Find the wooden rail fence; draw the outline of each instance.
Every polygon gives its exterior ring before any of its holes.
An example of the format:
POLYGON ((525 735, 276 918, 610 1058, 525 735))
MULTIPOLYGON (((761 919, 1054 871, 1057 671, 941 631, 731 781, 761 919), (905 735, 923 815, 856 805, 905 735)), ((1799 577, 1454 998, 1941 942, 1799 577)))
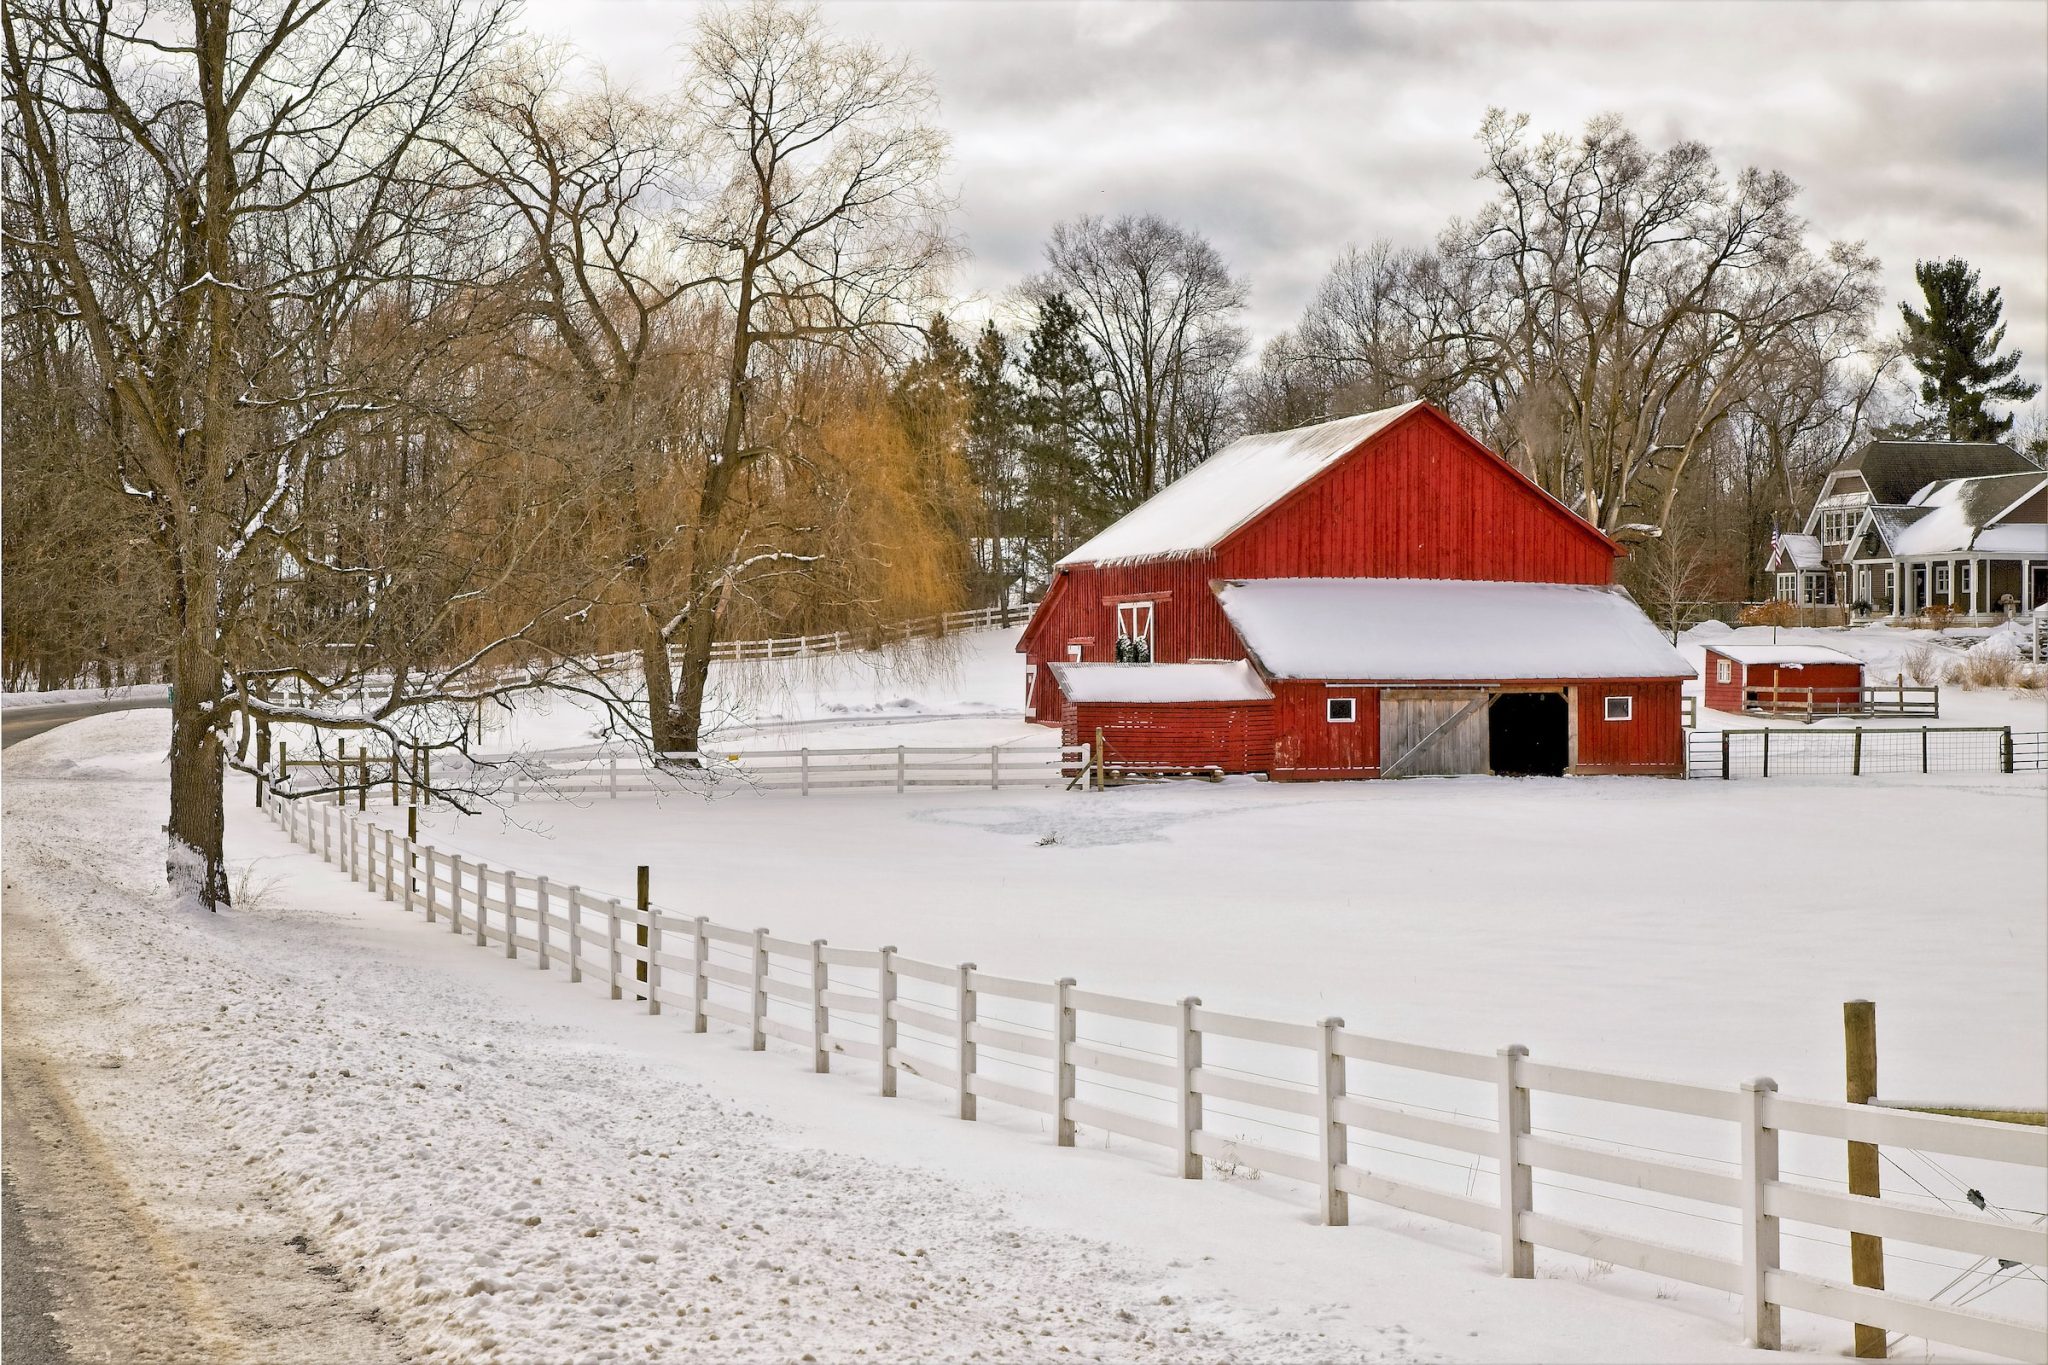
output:
POLYGON ((987 607, 922 617, 856 631, 839 631, 826 634, 758 640, 721 640, 712 644, 713 661, 767 660, 816 656, 871 649, 915 639, 940 637, 968 630, 1000 627, 1027 621, 1037 603, 987 607))
POLYGON ((1891 686, 1831 687, 1746 687, 1742 704, 1746 713, 1804 719, 1810 722, 1818 718, 1846 716, 1873 717, 1882 716, 1940 718, 1939 686, 1909 686, 1901 683, 1891 686))
POLYGON ((1081 1125, 1161 1148, 1179 1177, 1248 1169, 1312 1186, 1325 1224, 1346 1224, 1354 1197, 1493 1235, 1503 1274, 1531 1278, 1536 1247, 1738 1295, 1749 1341, 1776 1349, 1786 1308, 2019 1359, 2048 1358, 2044 1325, 1785 1268, 1780 1252, 1786 1223, 1853 1232, 2035 1267, 2048 1265, 2048 1228, 1974 1212, 1938 1211, 1811 1185, 1779 1164, 1781 1136, 1808 1135, 2048 1171, 2048 1134, 1999 1123, 1781 1096, 1768 1078, 1725 1089, 1561 1065, 1510 1046, 1490 1055, 1367 1036, 1332 1018, 1302 1023, 1213 1010, 1196 997, 1154 1002, 1085 990, 1073 979, 1031 980, 907 957, 891 945, 869 950, 786 938, 668 911, 648 902, 644 875, 634 904, 415 842, 333 805, 294 801, 272 791, 265 808, 285 833, 382 897, 481 946, 658 1014, 674 1010, 699 1034, 714 1021, 740 1031, 759 1052, 773 1039, 807 1052, 820 1074, 840 1059, 863 1063, 882 1095, 893 1096, 905 1075, 951 1094, 959 1119, 975 1120, 984 1101, 1043 1115, 1058 1146, 1074 1146, 1081 1125), (1739 1235, 1737 1253, 1672 1245, 1534 1204, 1538 1173, 1556 1173, 1728 1210, 1739 1235), (1531 1125, 1532 1096, 1569 1097, 1712 1121, 1735 1156, 1721 1170, 1531 1125), (1359 1154, 1391 1139, 1495 1164, 1494 1194, 1448 1190, 1382 1173, 1359 1154), (1493 1096, 1482 1118, 1388 1103, 1353 1085, 1357 1068, 1376 1066, 1473 1083, 1493 1096), (1308 1124, 1292 1147, 1245 1139, 1230 1118, 1248 1107, 1308 1124), (1228 1064, 1247 1045, 1286 1060, 1275 1075, 1228 1064))

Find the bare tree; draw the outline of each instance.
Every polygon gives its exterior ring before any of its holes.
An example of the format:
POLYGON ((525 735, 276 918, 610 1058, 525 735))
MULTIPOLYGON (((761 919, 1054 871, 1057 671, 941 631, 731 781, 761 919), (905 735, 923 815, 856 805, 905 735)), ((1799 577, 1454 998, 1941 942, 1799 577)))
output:
POLYGON ((223 762, 244 765, 250 719, 376 731, 388 744, 459 745, 471 701, 545 679, 545 668, 512 678, 493 670, 556 609, 531 597, 523 624, 478 646, 455 648, 493 589, 532 593, 534 560, 520 547, 549 509, 530 502, 509 525, 448 540, 416 533, 418 517, 489 480, 454 460, 425 478, 425 443, 476 396, 465 341, 490 326, 492 252, 449 158, 422 134, 457 115, 504 22, 496 0, 192 0, 188 3, 45 0, 7 8, 4 20, 11 144, 6 210, 9 245, 32 257, 53 287, 24 300, 78 337, 91 365, 103 473, 138 506, 163 578, 173 682, 168 878, 175 890, 211 907, 229 897, 222 845, 223 762), (374 668, 386 675, 387 695, 367 714, 331 704, 374 668), (363 487, 381 459, 387 483, 363 487))
POLYGON ((1232 320, 1245 304, 1246 290, 1211 244, 1196 233, 1151 215, 1107 220, 1092 216, 1057 225, 1046 248, 1047 270, 1026 283, 1025 293, 1041 305, 1059 295, 1072 305, 1098 365, 1103 429, 1096 440, 1096 474, 1114 510, 1135 506, 1215 452, 1225 438, 1232 373, 1246 342, 1232 320))

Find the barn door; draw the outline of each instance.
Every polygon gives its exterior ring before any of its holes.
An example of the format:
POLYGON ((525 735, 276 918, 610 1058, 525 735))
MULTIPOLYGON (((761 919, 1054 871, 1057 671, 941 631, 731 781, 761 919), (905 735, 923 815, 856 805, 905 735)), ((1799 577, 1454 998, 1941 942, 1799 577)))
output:
POLYGON ((1380 748, 1382 776, 1403 776, 1486 773, 1490 771, 1487 714, 1488 693, 1477 691, 1454 691, 1415 693, 1385 691, 1380 698, 1380 748))

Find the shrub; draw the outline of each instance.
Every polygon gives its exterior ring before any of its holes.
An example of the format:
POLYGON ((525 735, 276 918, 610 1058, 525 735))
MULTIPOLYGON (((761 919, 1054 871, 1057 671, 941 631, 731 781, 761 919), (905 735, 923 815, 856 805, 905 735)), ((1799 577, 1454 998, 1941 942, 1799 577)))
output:
POLYGON ((2024 671, 2016 658, 2008 654, 1980 650, 1968 654, 1949 670, 1947 680, 1954 685, 1966 688, 1986 688, 2003 689, 2013 686, 2018 675, 2024 671))
POLYGON ((1745 626, 1763 626, 1784 627, 1796 625, 1799 618, 1799 607, 1795 603, 1780 599, 1745 605, 1739 613, 1738 624, 1745 626))
POLYGON ((1933 645, 1921 642, 1908 650, 1902 659, 1901 670, 1908 681, 1916 685, 1931 685, 1941 681, 1945 672, 1940 651, 1933 645))
POLYGON ((1920 615, 1920 622, 1929 628, 1939 631, 1944 631, 1954 624, 1961 614, 1953 605, 1943 602, 1934 602, 1925 607, 1920 615))

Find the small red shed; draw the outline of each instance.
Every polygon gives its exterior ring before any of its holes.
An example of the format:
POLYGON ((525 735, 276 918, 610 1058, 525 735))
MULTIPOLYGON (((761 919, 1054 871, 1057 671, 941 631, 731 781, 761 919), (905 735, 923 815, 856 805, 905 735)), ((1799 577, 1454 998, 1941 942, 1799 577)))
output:
POLYGON ((1842 651, 1816 645, 1724 643, 1706 646, 1704 696, 1708 708, 1732 714, 1855 714, 1864 710, 1864 661, 1842 651))

